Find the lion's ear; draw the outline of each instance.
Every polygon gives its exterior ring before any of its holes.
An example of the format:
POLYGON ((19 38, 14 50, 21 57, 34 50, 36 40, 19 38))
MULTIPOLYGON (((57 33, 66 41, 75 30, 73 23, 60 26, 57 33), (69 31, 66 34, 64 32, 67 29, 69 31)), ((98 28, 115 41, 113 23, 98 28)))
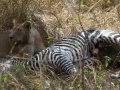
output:
POLYGON ((27 21, 23 23, 24 28, 26 28, 28 30, 32 29, 31 28, 31 22, 29 21, 27 21))

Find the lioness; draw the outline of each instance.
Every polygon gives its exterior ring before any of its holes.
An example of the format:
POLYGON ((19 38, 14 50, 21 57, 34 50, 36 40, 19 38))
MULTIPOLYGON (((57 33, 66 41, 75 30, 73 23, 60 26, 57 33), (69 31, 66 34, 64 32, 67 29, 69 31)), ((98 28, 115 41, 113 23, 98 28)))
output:
POLYGON ((15 46, 19 48, 18 53, 21 55, 26 54, 24 53, 34 55, 35 53, 40 51, 41 50, 45 48, 43 41, 39 33, 34 27, 30 21, 25 21, 25 22, 20 24, 18 23, 14 20, 13 23, 13 28, 10 34, 9 33, 9 37, 12 41, 16 42, 16 45, 15 46))

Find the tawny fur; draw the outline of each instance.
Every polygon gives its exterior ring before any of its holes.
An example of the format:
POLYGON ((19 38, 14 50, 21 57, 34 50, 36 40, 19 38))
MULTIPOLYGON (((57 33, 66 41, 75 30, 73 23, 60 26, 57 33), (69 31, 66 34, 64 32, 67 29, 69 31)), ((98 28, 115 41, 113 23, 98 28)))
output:
POLYGON ((37 52, 38 52, 45 48, 45 46, 41 37, 39 33, 34 27, 30 21, 26 21, 26 22, 20 24, 15 22, 15 20, 13 23, 14 25, 12 30, 9 36, 10 37, 12 41, 17 42, 17 43, 16 47, 20 50, 19 51, 18 53, 22 55, 24 54, 28 54, 33 55, 37 52))

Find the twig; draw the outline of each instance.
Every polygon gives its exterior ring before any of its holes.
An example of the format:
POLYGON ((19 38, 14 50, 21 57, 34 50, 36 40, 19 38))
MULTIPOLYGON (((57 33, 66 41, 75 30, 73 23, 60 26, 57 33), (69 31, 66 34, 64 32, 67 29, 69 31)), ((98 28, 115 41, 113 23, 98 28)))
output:
POLYGON ((100 0, 99 1, 95 3, 95 4, 91 6, 89 10, 88 9, 87 14, 89 11, 90 13, 92 9, 102 1, 100 0))
MULTIPOLYGON (((82 86, 82 90, 85 90, 84 77, 84 65, 86 54, 90 52, 88 52, 89 49, 88 44, 89 40, 87 34, 86 36, 86 32, 85 35, 85 41, 86 41, 83 52, 83 59, 81 60, 82 62, 82 82, 83 82, 82 86)), ((83 32, 85 32, 79 15, 80 9, 80 2, 79 4, 79 8, 78 17, 79 23, 83 32)))
MULTIPOLYGON (((84 57, 85 59, 85 55, 87 48, 87 35, 85 34, 86 39, 85 52, 83 49, 83 55, 84 53, 83 58, 81 61, 82 61, 82 69, 81 67, 82 71, 82 90, 85 90, 84 79, 84 59, 85 61, 84 57)), ((79 13, 78 11, 78 17, 79 23, 83 32, 85 32, 84 28, 83 27, 82 23, 80 19, 79 13)), ((80 12, 80 2, 79 4, 79 10, 80 12)))
POLYGON ((18 42, 15 42, 10 50, 10 52, 8 53, 12 54, 14 49, 15 49, 15 47, 17 43, 18 42))

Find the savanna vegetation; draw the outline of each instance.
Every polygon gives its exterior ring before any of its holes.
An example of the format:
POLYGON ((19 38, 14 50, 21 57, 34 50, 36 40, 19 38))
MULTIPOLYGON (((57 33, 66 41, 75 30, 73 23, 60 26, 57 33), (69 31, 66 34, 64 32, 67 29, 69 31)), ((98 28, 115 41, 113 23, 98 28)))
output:
MULTIPOLYGON (((35 22, 34 17, 34 16, 40 18, 40 20, 45 24, 44 28, 48 35, 47 41, 49 45, 65 37, 68 37, 75 34, 80 31, 88 30, 90 28, 111 29, 120 32, 120 0, 0 0, 0 30, 4 31, 8 31, 12 29, 13 25, 13 19, 17 19, 19 22, 23 22, 27 20, 30 20, 35 22)), ((118 79, 113 79, 110 77, 111 73, 115 73, 115 72, 119 73, 119 68, 116 69, 116 66, 119 66, 119 50, 115 51, 113 48, 113 51, 108 51, 108 54, 103 55, 102 60, 105 62, 103 63, 100 62, 100 58, 95 62, 95 66, 87 67, 88 66, 83 66, 76 75, 72 77, 64 76, 58 76, 51 72, 53 74, 51 75, 46 74, 45 70, 44 66, 38 71, 29 72, 25 69, 21 67, 14 68, 9 71, 4 72, 0 72, 0 90, 120 90, 120 80, 118 79), (109 65, 109 64, 112 60, 114 62, 113 63, 109 65), (117 61, 117 65, 115 64, 117 61)))

